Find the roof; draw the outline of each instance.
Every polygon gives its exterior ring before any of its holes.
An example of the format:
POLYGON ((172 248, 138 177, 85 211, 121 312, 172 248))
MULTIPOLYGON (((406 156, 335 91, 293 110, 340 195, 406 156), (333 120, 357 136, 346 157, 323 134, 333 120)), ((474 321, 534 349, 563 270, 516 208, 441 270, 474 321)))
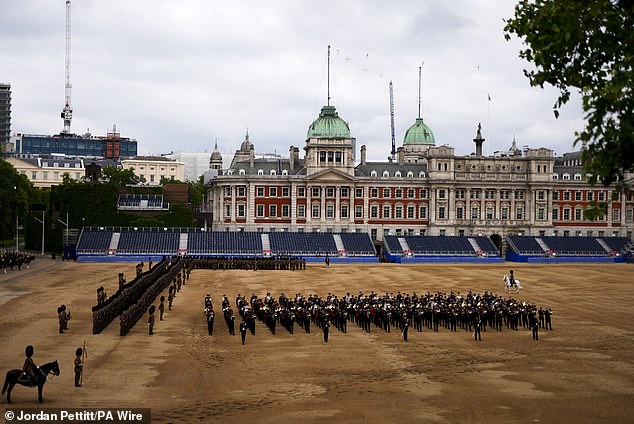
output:
POLYGON ((327 105, 329 106, 323 106, 319 116, 310 126, 307 133, 307 139, 314 138, 351 138, 350 130, 347 122, 340 118, 334 106, 327 105))
POLYGON ((417 118, 415 122, 407 131, 405 135, 403 143, 405 144, 412 143, 421 143, 435 145, 435 138, 431 129, 424 123, 422 118, 417 118))
POLYGON ((244 170, 246 175, 257 175, 259 170, 263 171, 264 175, 270 175, 271 170, 275 170, 279 176, 283 170, 287 171, 289 175, 296 175, 305 173, 304 164, 304 159, 299 159, 295 161, 295 170, 290 170, 290 159, 286 158, 281 158, 273 160, 264 158, 258 158, 253 161, 254 164, 252 168, 249 161, 242 161, 234 163, 230 169, 234 172, 234 175, 242 169, 244 170))
POLYGON ((366 165, 358 165, 355 169, 355 176, 363 176, 368 177, 372 176, 372 171, 376 171, 378 176, 382 176, 385 170, 389 173, 390 177, 394 177, 396 172, 400 172, 402 176, 406 176, 408 172, 412 172, 416 178, 420 172, 427 172, 427 165, 423 163, 406 163, 402 164, 386 162, 366 162, 366 165))

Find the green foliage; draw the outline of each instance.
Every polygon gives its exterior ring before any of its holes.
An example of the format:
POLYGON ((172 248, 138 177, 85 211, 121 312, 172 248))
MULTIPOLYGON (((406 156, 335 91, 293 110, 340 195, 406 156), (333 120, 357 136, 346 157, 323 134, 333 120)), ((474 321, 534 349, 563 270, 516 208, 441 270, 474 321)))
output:
POLYGON ((622 0, 522 0, 516 5, 514 17, 507 21, 504 30, 507 41, 513 33, 524 42, 526 47, 518 55, 535 65, 535 70, 523 70, 532 86, 552 85, 560 91, 553 108, 555 117, 559 117, 559 109, 570 100, 571 89, 581 93, 586 122, 585 128, 576 134, 575 145, 584 145, 583 159, 592 184, 599 180, 606 185, 622 179, 624 172, 634 170, 634 2, 622 0))
POLYGON ((108 166, 102 169, 102 178, 106 181, 117 186, 122 186, 139 184, 145 180, 138 176, 136 176, 133 169, 120 169, 116 167, 112 166, 108 166))
POLYGON ((25 175, 19 174, 11 164, 0 158, 0 240, 7 239, 15 236, 16 228, 16 216, 21 226, 22 224, 29 219, 29 201, 35 197, 34 189, 32 184, 25 175))
POLYGON ((190 202, 192 206, 199 206, 203 204, 205 195, 204 178, 202 175, 196 182, 188 181, 189 187, 190 198, 190 202))

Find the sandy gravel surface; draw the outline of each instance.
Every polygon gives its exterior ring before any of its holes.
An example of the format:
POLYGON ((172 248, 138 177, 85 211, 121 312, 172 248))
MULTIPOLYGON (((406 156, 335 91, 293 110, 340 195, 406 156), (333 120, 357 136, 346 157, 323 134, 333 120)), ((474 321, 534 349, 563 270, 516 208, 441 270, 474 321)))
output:
MULTIPOLYGON (((154 336, 148 336, 144 319, 126 337, 120 337, 117 320, 100 335, 92 335, 91 307, 96 301, 96 289, 102 284, 110 294, 116 290, 118 271, 132 278, 135 264, 80 264, 38 259, 30 269, 0 274, 0 373, 22 366, 26 344, 34 344, 36 364, 58 359, 63 374, 48 381, 44 388, 45 407, 150 407, 153 422, 304 423, 340 422, 345 423, 623 423, 634 422, 634 266, 622 264, 554 265, 336 265, 326 269, 322 264, 309 266, 306 271, 226 271, 194 270, 163 321, 157 321, 154 336), (442 328, 439 333, 410 331, 410 342, 404 343, 398 332, 386 333, 374 328, 370 335, 350 323, 347 335, 332 328, 327 346, 316 327, 309 335, 298 329, 292 336, 279 326, 275 337, 258 321, 255 337, 249 334, 243 347, 239 336, 230 336, 219 312, 221 295, 226 292, 233 304, 237 295, 295 293, 327 295, 364 292, 491 291, 503 295, 502 274, 513 268, 525 289, 514 298, 553 308, 553 331, 540 331, 540 341, 533 341, 529 330, 482 333, 482 342, 475 342, 467 332, 452 333, 442 328), (72 363, 75 349, 86 342, 88 353, 83 388, 73 388, 72 363), (202 307, 206 292, 211 291, 217 315, 214 335, 208 337, 202 307), (56 308, 64 302, 73 314, 68 333, 58 335, 56 308)), ((12 398, 16 407, 38 407, 36 390, 16 386, 12 398)), ((6 407, 6 395, 0 402, 6 407)))

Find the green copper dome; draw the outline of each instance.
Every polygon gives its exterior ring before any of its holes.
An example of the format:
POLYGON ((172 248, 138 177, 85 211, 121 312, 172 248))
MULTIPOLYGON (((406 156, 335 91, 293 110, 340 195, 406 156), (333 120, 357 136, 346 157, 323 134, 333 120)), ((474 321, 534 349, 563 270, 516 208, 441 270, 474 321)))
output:
POLYGON ((424 123, 422 118, 417 118, 416 121, 407 131, 404 138, 404 144, 411 143, 422 143, 435 145, 435 138, 430 128, 424 123))
POLYGON ((307 139, 314 138, 351 138, 350 131, 348 124, 343 119, 339 117, 334 106, 323 106, 319 116, 310 126, 307 133, 307 139))

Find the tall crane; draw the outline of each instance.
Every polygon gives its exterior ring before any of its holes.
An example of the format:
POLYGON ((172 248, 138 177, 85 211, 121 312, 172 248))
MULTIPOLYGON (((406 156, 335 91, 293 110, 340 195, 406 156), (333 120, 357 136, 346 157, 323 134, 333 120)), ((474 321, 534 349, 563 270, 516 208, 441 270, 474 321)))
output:
POLYGON ((70 134, 70 129, 72 117, 71 98, 70 67, 71 51, 71 0, 66 0, 66 15, 65 38, 65 104, 61 114, 64 124, 63 134, 70 134))
POLYGON ((393 88, 392 80, 389 84, 390 105, 391 127, 391 140, 392 144, 390 161, 395 161, 396 157, 395 134, 394 111, 393 88))

